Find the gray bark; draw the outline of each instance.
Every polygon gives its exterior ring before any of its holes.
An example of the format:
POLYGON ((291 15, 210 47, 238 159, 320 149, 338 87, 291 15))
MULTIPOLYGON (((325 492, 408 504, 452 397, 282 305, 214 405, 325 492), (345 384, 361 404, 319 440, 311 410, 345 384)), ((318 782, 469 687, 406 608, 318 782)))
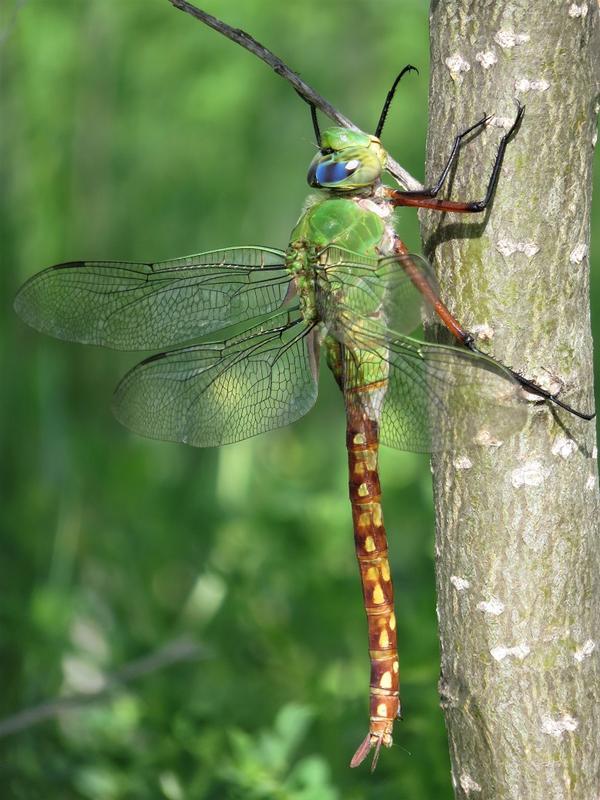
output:
MULTIPOLYGON (((600 686, 599 503, 595 426, 561 412, 554 414, 548 404, 532 402, 525 429, 502 443, 434 459, 442 702, 447 724, 456 797, 480 800, 597 800, 600 796, 600 686)), ((481 199, 499 138, 515 115, 515 96, 528 107, 521 128, 509 146, 493 208, 482 217, 422 213, 424 249, 433 262, 446 300, 464 326, 477 334, 480 347, 553 391, 560 388, 562 399, 586 411, 593 407, 592 348, 589 313, 588 274, 592 164, 600 81, 599 10, 597 1, 537 0, 433 0, 431 11, 431 79, 427 174, 430 181, 440 172, 455 134, 488 112, 498 115, 485 131, 463 149, 460 164, 452 179, 452 199, 481 199)))

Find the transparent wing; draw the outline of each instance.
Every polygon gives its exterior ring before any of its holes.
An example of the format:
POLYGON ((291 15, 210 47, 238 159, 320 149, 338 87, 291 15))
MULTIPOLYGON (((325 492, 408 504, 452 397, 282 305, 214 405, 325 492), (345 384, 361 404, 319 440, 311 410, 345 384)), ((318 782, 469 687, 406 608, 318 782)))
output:
POLYGON ((379 420, 381 443, 400 449, 418 452, 435 452, 500 442, 524 426, 527 406, 518 383, 508 370, 490 358, 476 355, 465 349, 420 341, 403 335, 420 327, 439 298, 436 282, 431 268, 426 260, 415 254, 370 259, 340 248, 328 248, 321 257, 322 268, 317 300, 320 313, 330 331, 344 346, 343 381, 347 404, 379 420))
POLYGON ((62 339, 126 350, 150 349, 179 343, 279 309, 285 301, 290 284, 290 275, 284 266, 284 253, 273 248, 241 247, 212 251, 160 263, 74 262, 51 267, 32 277, 20 290, 15 301, 16 312, 30 325, 40 331, 62 339))
POLYGON ((432 266, 422 257, 415 254, 377 258, 369 258, 345 249, 330 247, 321 255, 324 261, 322 286, 323 303, 322 312, 331 331, 336 329, 336 312, 343 306, 348 312, 371 319, 378 319, 391 329, 400 334, 410 334, 430 317, 430 310, 439 298, 439 290, 432 266))
POLYGON ((345 394, 347 403, 365 408, 372 417, 379 419, 381 442, 394 448, 416 452, 439 452, 484 445, 498 445, 524 426, 527 416, 527 405, 519 385, 508 370, 493 360, 458 348, 410 339, 370 323, 368 333, 353 328, 347 337, 353 342, 345 347, 345 394))
POLYGON ((262 325, 254 326, 242 334, 229 339, 179 349, 149 358, 135 367, 123 378, 115 393, 113 409, 118 420, 138 434, 152 438, 183 442, 196 446, 216 446, 233 442, 289 424, 305 414, 313 405, 317 396, 318 347, 314 327, 307 326, 297 314, 281 313, 262 325))

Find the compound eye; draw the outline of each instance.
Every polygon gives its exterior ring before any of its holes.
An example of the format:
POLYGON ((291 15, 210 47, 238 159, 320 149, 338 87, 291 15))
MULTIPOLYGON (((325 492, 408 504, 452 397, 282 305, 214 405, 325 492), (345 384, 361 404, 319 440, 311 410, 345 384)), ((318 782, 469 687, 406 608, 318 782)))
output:
POLYGON ((360 166, 360 163, 356 158, 347 162, 331 162, 318 165, 316 172, 316 178, 319 184, 324 185, 328 184, 330 185, 342 182, 360 166))

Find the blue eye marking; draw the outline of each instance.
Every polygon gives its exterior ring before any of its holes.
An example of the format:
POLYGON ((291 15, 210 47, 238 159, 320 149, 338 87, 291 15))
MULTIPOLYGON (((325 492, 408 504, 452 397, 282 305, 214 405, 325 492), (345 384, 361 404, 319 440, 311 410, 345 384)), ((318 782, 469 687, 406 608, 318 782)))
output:
POLYGON ((355 171, 357 165, 356 160, 344 163, 334 162, 319 164, 316 170, 316 180, 320 185, 329 184, 334 184, 343 181, 350 174, 355 171))

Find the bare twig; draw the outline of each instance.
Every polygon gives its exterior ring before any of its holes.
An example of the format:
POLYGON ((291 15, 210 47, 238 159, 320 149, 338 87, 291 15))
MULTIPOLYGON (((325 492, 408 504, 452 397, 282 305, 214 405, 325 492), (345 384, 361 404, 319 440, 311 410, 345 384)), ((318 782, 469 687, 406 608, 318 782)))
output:
POLYGON ((60 715, 65 712, 77 709, 98 701, 122 686, 144 676, 184 661, 195 660, 206 657, 206 651, 194 642, 184 638, 170 643, 157 651, 125 665, 114 672, 104 676, 104 685, 94 692, 73 694, 32 707, 0 721, 0 737, 11 735, 60 715))
MULTIPOLYGON (((235 29, 185 0, 168 0, 174 7, 192 16, 241 46, 262 60, 269 66, 281 77, 291 84, 298 93, 308 102, 312 104, 341 126, 356 130, 360 130, 352 121, 337 110, 294 72, 278 57, 248 34, 240 29, 235 29)), ((407 171, 389 156, 387 167, 388 172, 403 186, 410 190, 417 190, 422 189, 422 185, 407 171)))

